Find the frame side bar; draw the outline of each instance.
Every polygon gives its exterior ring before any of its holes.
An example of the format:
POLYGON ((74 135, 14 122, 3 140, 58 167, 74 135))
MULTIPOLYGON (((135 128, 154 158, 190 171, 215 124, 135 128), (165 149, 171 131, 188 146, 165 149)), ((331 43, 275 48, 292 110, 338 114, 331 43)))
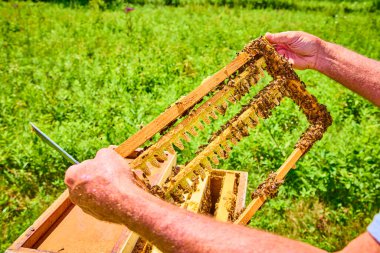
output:
MULTIPOLYGON (((252 201, 234 223, 237 224, 247 224, 250 219, 254 215, 264 202, 265 202, 266 198, 265 196, 261 196, 254 199, 252 201)), ((296 148, 288 158, 283 164, 277 171, 276 181, 278 181, 282 180, 303 154, 304 153, 301 149, 297 148, 296 148)))

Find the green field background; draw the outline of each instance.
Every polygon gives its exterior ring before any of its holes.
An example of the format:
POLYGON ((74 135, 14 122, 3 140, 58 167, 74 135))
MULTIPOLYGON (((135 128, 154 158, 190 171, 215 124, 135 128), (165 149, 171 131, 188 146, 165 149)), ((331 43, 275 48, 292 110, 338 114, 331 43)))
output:
MULTIPOLYGON (((34 122, 78 160, 92 159, 98 149, 113 144, 119 144, 158 115, 168 106, 200 84, 203 79, 225 66, 246 43, 268 31, 302 30, 339 44, 375 59, 380 60, 380 28, 379 1, 356 2, 352 1, 211 1, 187 1, 137 1, 130 3, 96 1, 84 2, 67 1, 37 2, 0 2, 0 201, 1 251, 5 250, 52 202, 65 188, 63 181, 65 171, 69 165, 62 157, 37 138, 30 130, 29 121, 34 122), (128 14, 124 12, 126 5, 136 9, 128 14)), ((303 241, 330 251, 338 250, 363 231, 380 208, 380 110, 376 107, 330 79, 314 71, 308 70, 297 72, 312 94, 329 109, 334 121, 322 140, 317 143, 289 174, 277 197, 267 202, 251 221, 251 226, 303 241)), ((269 120, 264 122, 245 140, 237 146, 229 159, 221 164, 221 168, 249 171, 249 191, 253 190, 272 170, 276 170, 290 153, 299 135, 305 130, 306 120, 291 101, 284 101, 269 120)), ((188 151, 180 153, 180 163, 189 159, 195 147, 206 140, 202 139, 190 144, 188 151)), ((238 105, 231 109, 231 115, 239 109, 238 105)), ((263 82, 253 92, 263 87, 263 82)))

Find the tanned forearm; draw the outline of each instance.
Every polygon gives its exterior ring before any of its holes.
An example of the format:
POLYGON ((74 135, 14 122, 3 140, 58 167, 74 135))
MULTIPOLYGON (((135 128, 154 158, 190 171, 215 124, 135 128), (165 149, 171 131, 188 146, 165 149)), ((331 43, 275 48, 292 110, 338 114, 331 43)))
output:
POLYGON ((365 232, 353 240, 341 251, 338 252, 341 253, 355 253, 359 252, 372 253, 380 253, 380 246, 378 242, 367 232, 365 232))
POLYGON ((380 106, 380 62, 363 56, 336 44, 322 41, 315 69, 335 80, 355 92, 367 99, 377 106, 380 106))
POLYGON ((197 214, 181 209, 163 201, 139 189, 135 189, 136 193, 132 194, 130 193, 125 195, 126 200, 125 203, 134 203, 134 205, 124 206, 122 208, 124 215, 123 223, 152 243, 164 252, 296 252, 324 252, 324 251, 304 243, 285 238, 269 233, 236 225, 219 222, 209 217, 197 214))

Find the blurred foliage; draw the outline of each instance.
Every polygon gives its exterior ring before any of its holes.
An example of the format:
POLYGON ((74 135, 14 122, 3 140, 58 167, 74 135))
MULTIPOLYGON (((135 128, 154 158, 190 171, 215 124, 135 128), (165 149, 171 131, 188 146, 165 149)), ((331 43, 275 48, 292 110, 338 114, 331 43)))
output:
MULTIPOLYGON (((380 59, 380 16, 368 8, 379 2, 347 2, 287 1, 300 6, 326 5, 332 8, 278 9, 252 9, 215 1, 210 4, 185 5, 183 1, 167 1, 163 4, 134 5, 129 3, 108 8, 107 2, 98 0, 89 7, 72 2, 47 3, 37 2, 0 2, 0 78, 2 85, 0 96, 0 219, 2 233, 0 251, 4 249, 23 232, 64 189, 63 177, 68 164, 55 152, 31 133, 29 125, 31 120, 78 160, 91 159, 101 147, 120 143, 157 116, 168 106, 200 84, 202 80, 227 64, 248 41, 269 31, 304 30, 327 40, 336 42, 374 59, 380 59), (337 5, 356 6, 356 11, 347 11, 337 5), (136 8, 131 13, 123 11, 126 6, 136 8), (164 4, 180 6, 175 8, 164 4)), ((380 183, 380 110, 358 96, 321 74, 309 70, 297 72, 308 88, 331 112, 334 122, 325 135, 298 164, 296 170, 291 171, 277 198, 269 201, 253 219, 251 225, 310 243, 328 250, 337 250, 364 230, 380 207, 379 193, 380 183)), ((273 170, 279 167, 307 125, 304 117, 289 99, 275 110, 272 118, 262 124, 234 150, 229 160, 222 163, 220 167, 249 171, 250 191, 273 170)), ((192 151, 181 152, 180 162, 189 159, 192 151)), ((193 143, 189 150, 196 148, 193 143)))
POLYGON ((363 1, 347 0, 324 0, 320 1, 278 0, 131 0, 127 1, 119 0, 42 0, 48 2, 60 3, 69 6, 73 6, 88 5, 93 8, 98 9, 113 9, 121 4, 145 5, 146 4, 158 6, 174 6, 174 7, 191 5, 216 6, 223 6, 232 8, 237 7, 259 9, 283 9, 309 11, 342 11, 347 13, 354 12, 375 12, 380 10, 380 0, 367 0, 363 1))

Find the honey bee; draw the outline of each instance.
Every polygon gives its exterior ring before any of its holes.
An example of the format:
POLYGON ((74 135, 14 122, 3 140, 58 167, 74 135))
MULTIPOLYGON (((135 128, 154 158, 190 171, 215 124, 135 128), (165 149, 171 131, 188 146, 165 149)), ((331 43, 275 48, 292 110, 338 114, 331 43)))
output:
POLYGON ((184 145, 182 143, 180 139, 178 139, 174 141, 174 145, 180 149, 181 150, 185 149, 184 148, 184 145))
POLYGON ((227 108, 227 107, 222 106, 224 105, 218 105, 220 106, 216 106, 217 111, 222 115, 225 115, 227 108))

